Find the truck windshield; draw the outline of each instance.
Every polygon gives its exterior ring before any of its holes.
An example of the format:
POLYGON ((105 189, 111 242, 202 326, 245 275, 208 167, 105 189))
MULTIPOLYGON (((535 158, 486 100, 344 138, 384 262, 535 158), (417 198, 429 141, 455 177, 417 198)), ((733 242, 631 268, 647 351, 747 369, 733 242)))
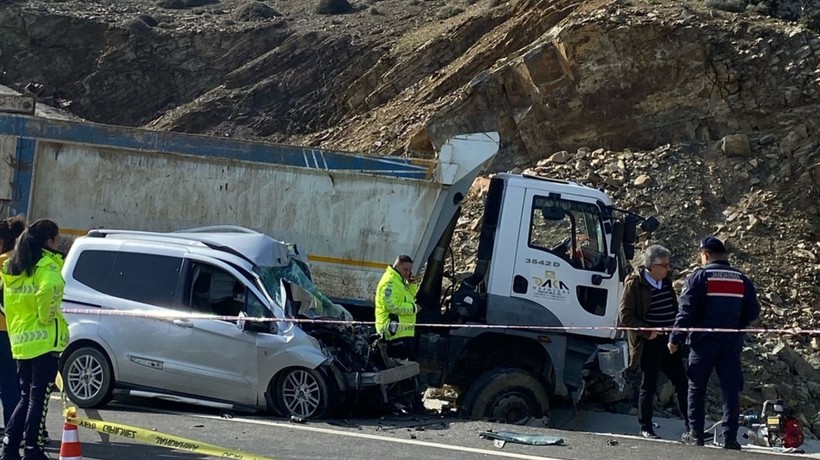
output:
POLYGON ((591 270, 604 270, 606 249, 600 210, 595 204, 573 201, 553 197, 535 196, 533 202, 530 226, 529 246, 548 251, 568 261, 576 268, 591 270))
POLYGON ((292 301, 298 301, 298 311, 291 313, 295 316, 302 316, 310 319, 327 318, 346 320, 352 320, 352 315, 340 305, 334 303, 319 290, 308 276, 301 262, 291 257, 287 266, 281 267, 257 267, 253 270, 259 275, 266 289, 277 304, 284 307, 286 300, 281 298, 280 281, 285 280, 291 284, 292 301))

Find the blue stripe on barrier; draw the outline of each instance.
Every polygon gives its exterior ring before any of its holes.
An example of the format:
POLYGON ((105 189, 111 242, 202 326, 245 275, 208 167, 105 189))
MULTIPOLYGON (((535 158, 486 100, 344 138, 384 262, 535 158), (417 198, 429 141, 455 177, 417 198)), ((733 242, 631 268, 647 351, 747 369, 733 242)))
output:
POLYGON ((42 140, 100 146, 106 148, 158 152, 240 160, 335 171, 358 171, 384 176, 428 180, 432 163, 399 157, 379 157, 325 150, 174 132, 154 131, 142 129, 10 114, 0 114, 0 134, 17 136, 31 140, 42 140))

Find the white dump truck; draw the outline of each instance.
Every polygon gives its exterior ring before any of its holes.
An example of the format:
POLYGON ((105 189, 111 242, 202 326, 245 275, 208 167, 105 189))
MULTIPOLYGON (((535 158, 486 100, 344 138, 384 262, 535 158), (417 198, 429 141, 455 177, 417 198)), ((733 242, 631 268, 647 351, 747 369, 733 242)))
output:
POLYGON ((649 231, 656 222, 617 208, 604 192, 570 182, 513 174, 497 174, 490 181, 478 243, 478 262, 474 273, 456 282, 453 289, 443 289, 444 261, 461 205, 475 178, 498 151, 499 137, 495 132, 458 135, 439 147, 435 160, 358 155, 324 150, 51 119, 0 112, 0 150, 7 166, 0 169, 0 198, 5 214, 25 213, 29 219, 51 217, 67 234, 82 235, 95 228, 165 231, 220 224, 240 225, 297 245, 307 256, 313 281, 327 296, 356 312, 369 311, 379 276, 398 254, 409 254, 415 261, 414 272, 424 274, 417 300, 423 307, 417 322, 451 327, 418 327, 419 362, 424 382, 433 387, 449 384, 458 388, 464 413, 473 418, 488 417, 506 421, 544 414, 551 396, 569 396, 583 389, 582 370, 600 356, 607 374, 616 375, 626 366, 625 344, 616 330, 618 303, 639 223, 649 231))

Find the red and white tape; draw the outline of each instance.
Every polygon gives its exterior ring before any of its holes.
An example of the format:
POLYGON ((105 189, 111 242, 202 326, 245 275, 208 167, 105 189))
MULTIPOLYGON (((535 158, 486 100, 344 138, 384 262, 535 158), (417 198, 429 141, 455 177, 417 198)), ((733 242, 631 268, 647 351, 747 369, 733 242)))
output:
MULTIPOLYGON (((769 328, 763 327, 739 329, 735 328, 695 328, 649 327, 605 326, 555 326, 521 325, 469 324, 429 323, 416 323, 415 327, 444 328, 506 329, 556 331, 598 330, 676 332, 752 333, 757 334, 802 335, 820 335, 820 329, 784 328, 769 328)), ((87 309, 66 308, 61 312, 71 314, 100 315, 149 318, 170 320, 179 319, 198 319, 232 321, 244 320, 258 322, 299 323, 350 325, 366 325, 371 326, 376 325, 374 321, 322 319, 269 318, 259 317, 233 316, 212 315, 180 312, 164 312, 129 310, 87 309)))

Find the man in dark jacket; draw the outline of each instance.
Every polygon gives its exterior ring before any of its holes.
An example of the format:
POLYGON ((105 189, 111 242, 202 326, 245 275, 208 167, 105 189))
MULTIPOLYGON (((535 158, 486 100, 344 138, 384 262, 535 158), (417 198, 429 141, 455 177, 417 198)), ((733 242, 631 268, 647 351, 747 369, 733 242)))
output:
MULTIPOLYGON (((698 328, 743 329, 759 317, 760 308, 754 285, 741 271, 730 266, 727 260, 725 245, 717 238, 710 236, 703 239, 700 245, 702 267, 688 277, 681 295, 675 328, 698 328)), ((690 346, 688 375, 689 379, 688 407, 691 430, 685 441, 691 444, 704 445, 705 401, 707 385, 714 368, 719 378, 724 402, 722 425, 724 440, 724 448, 738 450, 742 448, 737 440, 740 413, 739 396, 743 381, 740 357, 744 336, 742 332, 689 332, 675 331, 670 336, 668 348, 674 354, 684 341, 690 346)))
MULTIPOLYGON (((626 279, 624 292, 619 307, 619 316, 620 324, 627 327, 670 328, 674 323, 678 307, 676 295, 670 277, 670 251, 663 246, 653 245, 646 249, 643 255, 643 264, 626 279)), ((630 353, 630 369, 636 369, 639 364, 642 371, 638 407, 638 421, 640 425, 640 435, 646 438, 656 439, 660 438, 654 431, 652 422, 654 397, 656 393, 659 371, 663 371, 674 385, 677 398, 678 408, 685 422, 687 432, 689 428, 687 413, 687 381, 681 352, 671 353, 667 350, 668 337, 666 332, 648 331, 628 331, 628 338, 630 353)))

